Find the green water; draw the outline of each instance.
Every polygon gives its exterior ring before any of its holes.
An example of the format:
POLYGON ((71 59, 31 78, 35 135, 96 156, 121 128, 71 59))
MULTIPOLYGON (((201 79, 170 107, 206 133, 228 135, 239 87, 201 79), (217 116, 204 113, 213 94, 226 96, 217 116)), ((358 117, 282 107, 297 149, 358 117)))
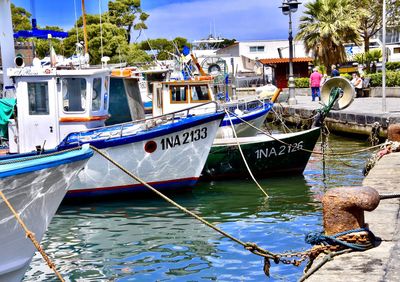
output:
MULTIPOLYGON (((263 260, 245 250, 240 246, 184 214, 161 199, 132 199, 122 201, 91 203, 78 206, 64 205, 60 208, 42 242, 47 252, 54 261, 66 281, 264 281, 295 281, 301 277, 304 266, 298 267, 272 263, 270 279, 263 274, 263 260)), ((251 181, 229 181, 200 183, 193 191, 173 196, 174 200, 215 224, 220 228, 245 242, 255 242, 260 246, 273 252, 279 252, 304 250, 311 247, 304 242, 304 235, 309 232, 321 230, 321 206, 319 200, 322 193, 329 188, 348 185, 360 185, 363 179, 361 171, 369 152, 348 156, 327 158, 324 173, 322 157, 313 154, 303 176, 267 179, 260 181, 271 197, 266 200, 251 181)), ((26 276, 25 281, 57 281, 40 257, 36 255, 26 276)), ((329 140, 330 148, 334 151, 354 151, 369 145, 365 142, 331 136, 329 140)), ((316 150, 321 149, 318 143, 316 150)))

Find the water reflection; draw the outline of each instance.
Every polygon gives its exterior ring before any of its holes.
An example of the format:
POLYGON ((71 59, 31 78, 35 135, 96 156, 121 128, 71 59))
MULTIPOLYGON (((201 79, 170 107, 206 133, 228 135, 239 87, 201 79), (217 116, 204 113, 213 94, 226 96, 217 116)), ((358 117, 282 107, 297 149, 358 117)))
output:
MULTIPOLYGON (((44 239, 44 245, 68 281, 208 281, 212 280, 225 281, 255 281, 266 280, 262 269, 263 263, 262 259, 248 252, 238 245, 184 214, 161 199, 131 199, 124 201, 104 202, 75 205, 65 205, 61 207, 44 239)), ((304 243, 304 236, 307 232, 321 230, 321 208, 318 198, 321 193, 330 187, 361 184, 362 179, 361 170, 368 153, 361 153, 354 156, 328 157, 326 161, 326 178, 322 177, 321 155, 313 155, 303 176, 265 179, 259 182, 271 197, 267 200, 251 181, 202 182, 191 192, 173 196, 175 201, 202 216, 222 229, 245 242, 254 242, 273 252, 283 252, 289 250, 302 250, 310 247, 304 243)), ((302 274, 302 269, 280 264, 272 264, 270 281, 288 281, 297 280, 302 274)), ((35 257, 25 280, 56 281, 53 274, 45 267, 39 257, 35 257)), ((334 151, 354 151, 366 146, 364 142, 330 136, 330 147, 334 151)))

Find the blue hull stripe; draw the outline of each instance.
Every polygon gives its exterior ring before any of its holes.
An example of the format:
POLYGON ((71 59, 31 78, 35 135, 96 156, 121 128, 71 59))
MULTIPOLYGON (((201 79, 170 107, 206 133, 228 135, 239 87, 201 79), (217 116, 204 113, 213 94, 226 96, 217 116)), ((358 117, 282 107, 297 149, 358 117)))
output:
MULTIPOLYGON (((132 194, 139 193, 146 193, 148 192, 153 193, 151 190, 141 184, 131 184, 133 185, 118 186, 102 188, 96 188, 77 190, 69 190, 66 196, 69 199, 73 198, 96 197, 116 195, 122 195, 126 193, 132 194)), ((175 190, 178 188, 183 190, 183 188, 188 188, 194 186, 197 182, 199 178, 184 178, 186 179, 171 180, 159 182, 155 182, 149 183, 150 185, 159 191, 170 191, 175 190)))
POLYGON ((145 109, 145 110, 152 109, 153 106, 152 101, 147 101, 149 102, 144 102, 143 105, 145 109))
MULTIPOLYGON (((178 120, 173 123, 165 125, 158 126, 152 129, 148 130, 141 131, 137 133, 132 135, 100 140, 93 140, 85 142, 80 142, 79 144, 82 144, 89 143, 99 149, 112 147, 139 142, 145 140, 153 139, 158 137, 170 134, 183 130, 191 128, 195 126, 203 124, 220 119, 221 121, 225 113, 223 112, 219 113, 206 115, 192 116, 178 120)), ((71 133, 62 141, 58 147, 58 151, 59 150, 75 147, 79 145, 75 138, 80 135, 77 133, 71 133), (72 142, 67 140, 70 138, 75 140, 72 142)), ((100 129, 90 131, 91 134, 105 132, 100 129)), ((121 125, 117 125, 114 127, 108 127, 107 130, 118 129, 121 125)))
POLYGON ((62 153, 52 156, 41 157, 41 158, 31 160, 27 160, 24 158, 18 158, 18 155, 13 156, 13 163, 7 164, 1 164, 8 160, 3 160, 0 164, 0 178, 4 178, 9 176, 22 174, 40 170, 45 169, 56 167, 60 165, 66 164, 78 161, 87 159, 93 155, 93 151, 88 148, 70 152, 62 153))
MULTIPOLYGON (((272 104, 266 104, 264 110, 258 111, 255 113, 250 113, 244 116, 239 117, 242 119, 237 118, 237 117, 230 113, 230 117, 234 125, 239 124, 244 122, 242 120, 249 122, 260 117, 264 115, 270 111, 272 107, 272 104)), ((229 120, 229 117, 225 117, 222 122, 220 126, 231 126, 231 124, 229 120)))

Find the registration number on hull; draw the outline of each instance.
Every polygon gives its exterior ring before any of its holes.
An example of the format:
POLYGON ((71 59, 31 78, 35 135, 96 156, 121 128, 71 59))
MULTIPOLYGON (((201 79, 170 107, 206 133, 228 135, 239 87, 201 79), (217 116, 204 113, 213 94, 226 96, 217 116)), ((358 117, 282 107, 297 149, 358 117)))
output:
POLYGON ((255 151, 257 158, 257 159, 266 158, 284 155, 286 154, 295 152, 301 150, 303 147, 303 141, 299 141, 301 142, 286 145, 282 145, 276 148, 276 147, 261 149, 255 151))
POLYGON ((167 150, 165 149, 173 148, 176 146, 180 146, 186 144, 187 144, 201 140, 207 138, 207 127, 203 127, 203 128, 192 130, 188 132, 185 132, 181 135, 169 136, 171 137, 163 138, 161 140, 161 144, 162 150, 167 150))

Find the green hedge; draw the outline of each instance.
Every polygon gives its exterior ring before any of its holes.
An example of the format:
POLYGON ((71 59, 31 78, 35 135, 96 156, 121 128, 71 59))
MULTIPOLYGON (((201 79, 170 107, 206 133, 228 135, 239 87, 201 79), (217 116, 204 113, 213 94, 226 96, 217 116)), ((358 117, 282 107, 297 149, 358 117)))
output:
POLYGON ((389 70, 396 71, 394 70, 399 70, 400 68, 400 62, 389 62, 387 63, 386 64, 386 69, 389 70))
MULTIPOLYGON (((400 72, 396 71, 387 71, 386 76, 386 85, 387 87, 391 87, 400 86, 400 72)), ((382 86, 382 73, 376 73, 372 74, 368 74, 368 78, 369 76, 371 78, 370 85, 373 87, 378 87, 382 86)))
POLYGON ((307 77, 303 77, 301 78, 297 78, 293 79, 295 80, 295 87, 298 88, 309 88, 309 78, 307 77))
MULTIPOLYGON (((391 87, 400 86, 400 72, 398 71, 387 71, 386 76, 386 85, 387 87, 391 87)), ((370 86, 373 87, 378 87, 382 86, 382 73, 380 72, 378 73, 372 73, 365 76, 370 78, 370 86)), ((295 78, 295 87, 298 88, 309 88, 309 80, 308 76, 303 78, 295 78)), ((350 80, 353 79, 351 75, 347 73, 344 73, 340 75, 350 80)))

